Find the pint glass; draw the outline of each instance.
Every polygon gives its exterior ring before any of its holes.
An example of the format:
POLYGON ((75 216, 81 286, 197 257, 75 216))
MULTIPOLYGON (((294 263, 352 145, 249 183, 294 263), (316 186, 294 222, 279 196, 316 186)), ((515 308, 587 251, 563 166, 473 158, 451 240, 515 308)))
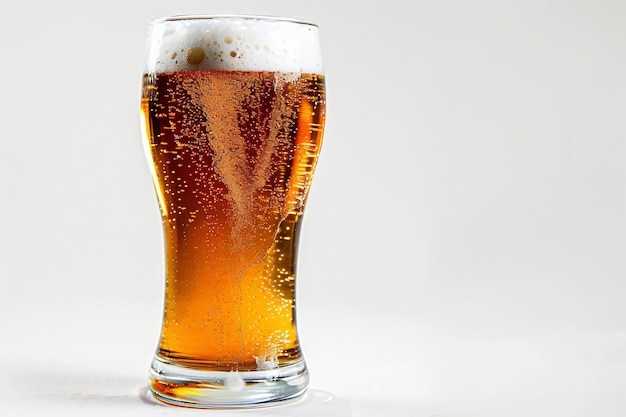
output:
POLYGON ((308 374, 298 339, 296 320, 296 258, 301 220, 322 140, 325 115, 325 91, 318 30, 314 24, 279 18, 244 16, 181 16, 156 20, 151 23, 145 61, 141 110, 146 148, 162 218, 165 250, 165 301, 160 341, 150 369, 150 387, 154 396, 165 403, 194 407, 253 407, 298 398, 308 387, 308 374))

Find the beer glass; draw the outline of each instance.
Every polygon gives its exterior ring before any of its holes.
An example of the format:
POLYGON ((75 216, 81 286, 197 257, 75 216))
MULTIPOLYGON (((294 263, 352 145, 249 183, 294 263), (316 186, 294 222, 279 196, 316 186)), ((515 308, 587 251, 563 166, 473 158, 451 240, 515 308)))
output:
POLYGON ((168 404, 206 408, 237 408, 258 406, 296 399, 304 393, 308 384, 308 373, 298 339, 296 320, 296 258, 301 220, 322 140, 325 115, 325 88, 317 26, 311 23, 274 17, 234 16, 180 16, 155 20, 151 23, 145 61, 141 110, 145 144, 163 222, 165 254, 165 299, 160 341, 150 369, 150 390, 157 399, 168 404))

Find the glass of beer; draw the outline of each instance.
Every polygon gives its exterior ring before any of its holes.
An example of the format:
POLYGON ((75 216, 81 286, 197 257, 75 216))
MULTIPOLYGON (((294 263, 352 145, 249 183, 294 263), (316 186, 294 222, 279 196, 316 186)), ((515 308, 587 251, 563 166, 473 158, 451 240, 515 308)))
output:
POLYGON ((302 397, 308 385, 308 372, 298 339, 295 296, 297 248, 302 216, 320 150, 325 118, 325 89, 318 28, 315 24, 282 18, 246 16, 176 16, 151 22, 145 60, 141 110, 146 148, 162 218, 165 250, 165 299, 160 341, 150 368, 150 389, 155 398, 168 404, 206 408, 239 408, 269 405, 302 397))

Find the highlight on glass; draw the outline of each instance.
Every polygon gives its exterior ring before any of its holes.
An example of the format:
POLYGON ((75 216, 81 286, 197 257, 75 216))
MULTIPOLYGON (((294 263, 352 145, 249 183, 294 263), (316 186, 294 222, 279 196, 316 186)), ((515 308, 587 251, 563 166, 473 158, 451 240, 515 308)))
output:
POLYGON ((165 262, 165 298, 160 339, 150 370, 150 390, 161 402, 189 407, 240 408, 268 405, 300 398, 307 389, 309 376, 298 338, 296 318, 296 259, 301 221, 322 141, 325 118, 325 89, 318 28, 315 24, 282 18, 245 16, 181 16, 155 20, 151 24, 145 57, 141 109, 145 145, 163 223, 165 262))

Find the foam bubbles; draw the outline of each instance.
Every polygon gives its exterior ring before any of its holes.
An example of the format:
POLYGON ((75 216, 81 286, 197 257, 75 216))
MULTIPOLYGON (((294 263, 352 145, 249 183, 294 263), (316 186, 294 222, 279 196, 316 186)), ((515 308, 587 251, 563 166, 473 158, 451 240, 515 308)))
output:
POLYGON ((224 381, 224 386, 227 390, 232 391, 241 391, 245 386, 245 382, 238 372, 232 370, 226 377, 224 381))
POLYGON ((262 371, 266 370, 270 370, 278 368, 279 364, 277 357, 267 358, 263 359, 255 356, 254 358, 255 358, 257 366, 257 370, 262 371))
POLYGON ((144 70, 149 73, 172 72, 182 70, 206 69, 229 70, 297 72, 317 74, 323 74, 321 54, 318 29, 315 25, 275 18, 232 16, 206 18, 192 17, 168 18, 154 21, 150 32, 144 70))

